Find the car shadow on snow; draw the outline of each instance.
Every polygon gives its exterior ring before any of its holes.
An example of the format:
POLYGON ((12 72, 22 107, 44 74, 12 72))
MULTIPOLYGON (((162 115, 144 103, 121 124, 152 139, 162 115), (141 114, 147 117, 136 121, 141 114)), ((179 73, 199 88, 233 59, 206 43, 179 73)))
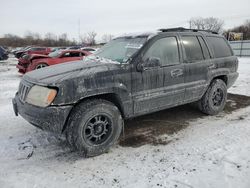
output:
MULTIPOLYGON (((179 131, 184 129, 188 126, 190 121, 194 121, 195 119, 202 118, 207 115, 202 113, 192 105, 189 104, 165 110, 151 114, 132 119, 125 122, 125 126, 124 135, 121 135, 120 143, 119 144, 124 147, 139 147, 146 144, 157 145, 164 145, 169 143, 175 139, 171 139, 161 138, 161 134, 162 135, 170 136, 179 131)), ((238 109, 243 108, 250 105, 250 97, 242 95, 232 94, 229 93, 227 103, 224 112, 220 113, 215 117, 223 118, 225 114, 229 114, 238 109)))

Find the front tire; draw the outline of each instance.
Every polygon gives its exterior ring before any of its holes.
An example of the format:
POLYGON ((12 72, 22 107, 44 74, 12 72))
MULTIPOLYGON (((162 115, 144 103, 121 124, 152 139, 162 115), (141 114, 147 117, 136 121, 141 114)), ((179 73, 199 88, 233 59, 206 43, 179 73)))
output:
POLYGON ((39 64, 36 66, 36 69, 40 69, 48 66, 47 64, 43 63, 39 64))
POLYGON ((227 87, 224 81, 220 79, 215 79, 210 85, 206 92, 203 96, 198 102, 198 108, 204 113, 210 115, 215 115, 222 111, 223 111, 224 108, 226 103, 227 97, 227 87))
POLYGON ((68 124, 66 130, 66 137, 70 145, 79 151, 83 156, 89 157, 99 155, 109 150, 111 146, 115 144, 119 137, 122 129, 123 121, 121 114, 118 108, 110 102, 105 100, 97 99, 92 100, 88 100, 84 102, 77 105, 73 110, 69 118, 68 124))

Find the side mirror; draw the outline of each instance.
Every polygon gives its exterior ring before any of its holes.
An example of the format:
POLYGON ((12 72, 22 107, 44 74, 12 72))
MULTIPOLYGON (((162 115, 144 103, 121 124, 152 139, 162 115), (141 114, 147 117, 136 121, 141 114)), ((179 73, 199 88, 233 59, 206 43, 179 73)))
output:
POLYGON ((137 70, 141 72, 148 69, 149 68, 155 67, 159 67, 160 65, 160 59, 155 57, 152 57, 148 58, 144 61, 141 62, 137 64, 137 70))

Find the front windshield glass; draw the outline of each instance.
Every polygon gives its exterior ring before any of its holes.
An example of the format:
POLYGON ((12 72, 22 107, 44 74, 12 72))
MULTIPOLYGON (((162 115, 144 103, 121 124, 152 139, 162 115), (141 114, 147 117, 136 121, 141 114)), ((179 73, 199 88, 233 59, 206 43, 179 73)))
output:
POLYGON ((113 40, 98 50, 95 54, 96 56, 105 58, 122 63, 126 62, 131 56, 141 48, 146 41, 147 39, 147 37, 133 37, 135 38, 129 37, 124 37, 122 38, 118 38, 113 40))
POLYGON ((50 53, 49 54, 48 56, 54 58, 52 57, 57 57, 62 53, 60 52, 62 51, 58 50, 50 53))

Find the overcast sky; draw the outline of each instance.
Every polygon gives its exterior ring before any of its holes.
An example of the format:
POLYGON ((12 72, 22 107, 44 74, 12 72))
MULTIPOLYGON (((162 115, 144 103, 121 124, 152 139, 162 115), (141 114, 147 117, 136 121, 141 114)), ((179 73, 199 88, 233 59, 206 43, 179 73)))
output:
POLYGON ((91 31, 97 32, 100 38, 102 34, 107 33, 117 35, 130 32, 149 31, 165 27, 172 27, 187 26, 187 21, 193 17, 216 17, 225 20, 224 28, 229 28, 243 23, 246 19, 250 19, 250 0, 173 0, 60 0, 56 1, 50 0, 0 0, 0 36, 7 33, 16 34, 22 36, 28 31, 37 32, 43 36, 45 33, 50 32, 57 34, 67 33, 69 37, 78 40, 79 26, 80 19, 80 33, 91 31))

